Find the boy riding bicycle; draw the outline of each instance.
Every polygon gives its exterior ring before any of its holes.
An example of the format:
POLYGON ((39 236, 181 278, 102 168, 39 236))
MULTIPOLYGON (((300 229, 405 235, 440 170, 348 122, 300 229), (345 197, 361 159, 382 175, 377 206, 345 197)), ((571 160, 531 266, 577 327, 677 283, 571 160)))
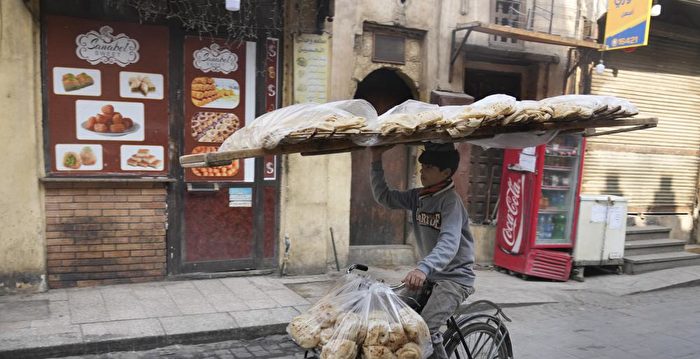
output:
POLYGON ((371 147, 372 162, 371 167, 371 185, 375 200, 387 208, 412 210, 413 228, 421 258, 416 268, 409 272, 403 280, 407 289, 402 295, 411 297, 423 306, 421 314, 429 328, 434 351, 432 357, 441 359, 447 357, 440 328, 466 298, 474 292, 475 275, 472 267, 474 260, 474 242, 469 227, 468 215, 461 199, 454 189, 452 178, 459 164, 460 157, 453 144, 439 144, 427 143, 423 152, 419 157, 422 188, 416 188, 405 191, 392 190, 386 184, 382 163, 382 155, 389 147, 371 147))

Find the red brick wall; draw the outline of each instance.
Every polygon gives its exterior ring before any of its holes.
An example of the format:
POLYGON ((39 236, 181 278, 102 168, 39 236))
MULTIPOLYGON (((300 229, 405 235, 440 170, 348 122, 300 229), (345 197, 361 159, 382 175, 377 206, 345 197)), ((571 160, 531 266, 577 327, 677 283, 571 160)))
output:
POLYGON ((162 279, 166 273, 166 185, 161 183, 46 183, 46 211, 47 267, 49 288, 55 288, 150 281, 162 279))

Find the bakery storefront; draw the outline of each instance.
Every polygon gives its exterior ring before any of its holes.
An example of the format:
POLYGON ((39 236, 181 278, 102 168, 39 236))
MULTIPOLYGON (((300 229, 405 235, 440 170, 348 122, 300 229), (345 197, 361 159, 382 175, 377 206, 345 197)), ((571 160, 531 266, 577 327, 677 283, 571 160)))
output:
MULTIPOLYGON (((224 139, 260 114, 277 107, 279 33, 273 32, 280 24, 251 24, 252 33, 232 37, 230 32, 204 34, 187 29, 186 23, 164 20, 155 15, 145 19, 137 7, 112 2, 72 1, 66 4, 43 1, 41 17, 44 158, 46 174, 44 178, 47 251, 47 280, 50 288, 158 280, 167 275, 221 271, 273 269, 276 265, 279 197, 278 160, 273 157, 235 161, 230 165, 216 168, 184 169, 177 164, 180 155, 215 151, 224 139)), ((263 7, 252 12, 271 11, 263 7)))

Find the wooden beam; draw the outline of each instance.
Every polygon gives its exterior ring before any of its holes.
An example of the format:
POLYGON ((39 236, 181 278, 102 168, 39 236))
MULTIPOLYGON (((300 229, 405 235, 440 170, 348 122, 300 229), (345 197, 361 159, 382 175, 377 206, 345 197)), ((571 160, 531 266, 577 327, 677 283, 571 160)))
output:
POLYGON ((605 46, 595 42, 549 34, 536 32, 518 28, 476 21, 465 24, 459 28, 465 30, 470 28, 474 31, 511 38, 515 38, 520 40, 565 46, 590 48, 600 50, 604 50, 605 46))

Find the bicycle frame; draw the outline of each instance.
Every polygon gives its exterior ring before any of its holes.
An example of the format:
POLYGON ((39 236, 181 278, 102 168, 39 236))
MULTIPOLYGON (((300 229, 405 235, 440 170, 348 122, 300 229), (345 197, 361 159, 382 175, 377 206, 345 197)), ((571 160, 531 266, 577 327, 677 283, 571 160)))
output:
MULTIPOLYGON (((460 340, 467 353, 468 359, 473 359, 470 352, 465 339, 460 328, 470 323, 483 322, 496 328, 500 338, 496 346, 498 348, 505 344, 509 357, 513 358, 512 345, 509 333, 501 317, 506 321, 510 322, 511 320, 502 310, 497 304, 487 300, 478 300, 464 307, 460 307, 456 313, 459 319, 455 319, 454 315, 449 318, 447 324, 448 328, 445 333, 445 338, 452 338, 456 332, 460 340), (490 307, 496 311, 493 315, 482 313, 477 308, 484 305, 490 307), (475 314, 463 316, 471 312, 475 314)), ((444 343, 447 346, 449 342, 444 343)))

